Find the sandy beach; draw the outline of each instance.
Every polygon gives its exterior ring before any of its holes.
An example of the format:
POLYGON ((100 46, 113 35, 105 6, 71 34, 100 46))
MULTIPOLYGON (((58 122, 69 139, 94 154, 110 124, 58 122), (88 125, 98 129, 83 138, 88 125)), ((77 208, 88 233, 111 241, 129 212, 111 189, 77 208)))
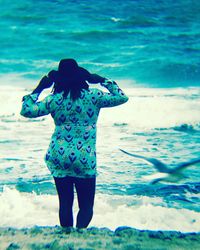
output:
POLYGON ((184 234, 176 231, 157 231, 139 230, 128 227, 120 227, 113 231, 107 228, 97 228, 93 227, 86 229, 75 229, 65 230, 58 226, 54 227, 37 227, 20 229, 8 228, 0 228, 0 250, 23 249, 32 249, 36 250, 49 249, 78 250, 97 250, 104 249, 121 250, 119 249, 128 250, 169 250, 183 250, 185 249, 196 250, 200 249, 200 233, 188 233, 184 234))

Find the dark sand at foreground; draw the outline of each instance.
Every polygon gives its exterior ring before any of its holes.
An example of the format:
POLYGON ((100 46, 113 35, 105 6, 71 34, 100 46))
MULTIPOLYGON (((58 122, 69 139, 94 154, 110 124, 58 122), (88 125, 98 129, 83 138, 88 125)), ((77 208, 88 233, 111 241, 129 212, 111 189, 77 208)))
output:
POLYGON ((108 249, 117 250, 123 249, 124 250, 151 250, 182 250, 186 249, 193 250, 200 250, 200 233, 188 233, 184 234, 179 232, 169 231, 156 231, 138 230, 127 227, 120 227, 113 231, 106 228, 92 228, 76 230, 77 229, 65 230, 57 226, 55 227, 35 227, 27 229, 0 228, 0 250, 8 249, 6 250, 17 249, 27 249, 36 250, 49 249, 53 250, 57 249, 64 250, 104 250, 108 249))

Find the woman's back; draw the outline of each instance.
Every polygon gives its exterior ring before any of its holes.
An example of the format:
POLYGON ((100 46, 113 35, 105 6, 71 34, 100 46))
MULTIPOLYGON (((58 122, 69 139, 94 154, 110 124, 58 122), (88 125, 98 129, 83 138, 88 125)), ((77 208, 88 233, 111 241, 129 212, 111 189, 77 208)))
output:
POLYGON ((98 95, 101 95, 101 92, 96 89, 92 89, 90 90, 83 90, 82 89, 80 98, 79 98, 74 101, 70 98, 70 95, 66 96, 68 97, 63 97, 62 93, 57 94, 52 98, 55 99, 52 104, 52 108, 51 114, 54 120, 56 126, 62 125, 83 126, 91 125, 97 121, 98 116, 100 108, 100 107, 97 100, 98 99, 98 95))
POLYGON ((54 120, 56 126, 45 158, 47 165, 53 176, 57 177, 72 176, 84 178, 96 176, 96 123, 98 118, 99 110, 104 107, 111 107, 119 105, 126 102, 128 98, 114 81, 107 80, 101 85, 108 89, 109 93, 104 92, 98 89, 82 89, 80 97, 75 100, 71 99, 70 92, 66 97, 63 92, 54 94, 47 96, 42 102, 37 102, 37 96, 31 95, 25 97, 21 113, 24 117, 36 117, 51 114, 54 120))
POLYGON ((74 101, 70 99, 70 95, 64 98, 61 94, 52 95, 53 100, 50 105, 52 110, 51 114, 56 125, 46 157, 46 164, 54 170, 56 164, 58 167, 56 173, 57 177, 63 175, 84 177, 96 175, 96 152, 95 148, 96 138, 96 124, 100 108, 98 104, 96 96, 100 93, 96 88, 92 90, 82 90, 80 98, 74 101))

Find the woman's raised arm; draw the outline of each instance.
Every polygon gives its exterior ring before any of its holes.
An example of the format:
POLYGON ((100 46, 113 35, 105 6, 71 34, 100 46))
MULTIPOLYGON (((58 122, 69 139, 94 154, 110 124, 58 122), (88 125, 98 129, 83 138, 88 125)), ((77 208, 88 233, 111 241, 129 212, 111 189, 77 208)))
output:
POLYGON ((102 86, 108 89, 109 93, 108 93, 101 91, 98 92, 98 99, 97 104, 100 108, 105 107, 112 107, 123 104, 124 103, 128 101, 128 96, 121 90, 116 82, 111 80, 106 79, 103 83, 101 83, 102 86))

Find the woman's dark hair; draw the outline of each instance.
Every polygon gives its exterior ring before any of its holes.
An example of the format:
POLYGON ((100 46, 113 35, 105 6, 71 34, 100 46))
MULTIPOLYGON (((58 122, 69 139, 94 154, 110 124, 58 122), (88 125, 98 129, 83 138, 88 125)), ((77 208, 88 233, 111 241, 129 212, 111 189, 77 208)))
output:
POLYGON ((90 79, 91 74, 85 69, 78 66, 77 62, 73 59, 62 59, 59 64, 58 69, 58 71, 54 70, 50 71, 48 75, 49 79, 54 82, 53 91, 54 94, 64 92, 64 97, 66 97, 70 92, 70 97, 73 101, 74 100, 78 99, 81 95, 81 90, 84 89, 88 90, 89 87, 86 81, 90 79))

